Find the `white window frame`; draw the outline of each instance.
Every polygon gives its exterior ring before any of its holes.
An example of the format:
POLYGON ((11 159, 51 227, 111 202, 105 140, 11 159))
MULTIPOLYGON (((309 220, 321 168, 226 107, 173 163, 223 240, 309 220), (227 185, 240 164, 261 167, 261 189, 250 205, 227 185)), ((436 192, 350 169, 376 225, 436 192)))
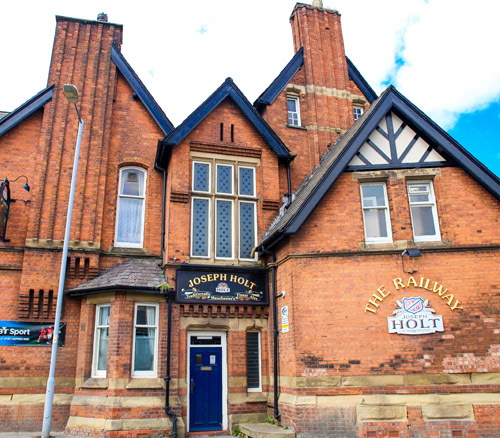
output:
MULTIPOLYGON (((261 336, 261 332, 259 331, 260 332, 247 332, 247 336, 248 334, 249 333, 257 333, 258 335, 258 363, 259 371, 258 369, 259 377, 259 387, 253 388, 249 388, 247 382, 247 391, 250 392, 262 392, 262 359, 261 336)), ((248 367, 248 363, 247 361, 247 365, 248 367)), ((247 343, 246 346, 247 348, 247 343)), ((248 362, 248 357, 247 360, 248 362)))
POLYGON ((237 183, 238 187, 238 196, 240 197, 251 198, 255 198, 256 196, 256 171, 255 167, 245 166, 238 166, 238 179, 237 183), (239 170, 242 169, 247 169, 252 170, 253 174, 253 195, 245 195, 240 193, 240 175, 239 170))
POLYGON ((133 341, 132 349, 131 372, 131 378, 157 378, 158 362, 158 353, 159 331, 159 303, 137 302, 136 301, 134 309, 133 341), (135 362, 136 334, 137 322, 137 310, 139 306, 155 307, 155 317, 156 315, 155 325, 141 325, 138 327, 155 328, 155 334, 153 367, 153 371, 138 371, 134 370, 135 362))
POLYGON ((234 164, 218 163, 216 163, 215 169, 214 180, 215 189, 214 191, 216 195, 230 196, 234 196, 235 191, 234 164), (217 189, 217 185, 218 168, 220 167, 230 167, 231 169, 231 192, 218 192, 217 189))
POLYGON ((287 95, 287 124, 290 126, 301 126, 301 121, 300 104, 300 100, 299 96, 293 95, 287 95), (293 113, 297 115, 297 124, 290 123, 290 118, 288 114, 292 112, 288 110, 288 101, 291 100, 295 101, 296 105, 296 111, 297 112, 293 113))
POLYGON ((114 247, 137 248, 143 248, 144 242, 145 217, 146 203, 147 175, 146 169, 136 166, 129 166, 120 168, 119 177, 117 199, 117 205, 115 225, 114 247), (120 204, 122 198, 142 199, 142 207, 141 218, 142 226, 140 239, 140 243, 124 242, 118 241, 118 228, 120 213, 120 204), (125 195, 121 195, 122 179, 127 170, 137 170, 144 174, 144 191, 142 196, 125 195))
POLYGON ((408 201, 409 205, 412 224, 413 237, 415 242, 434 241, 441 241, 441 236, 435 197, 432 181, 428 180, 414 180, 410 181, 407 181, 407 187, 408 201), (433 235, 428 235, 416 236, 415 231, 412 206, 417 208, 420 206, 431 207, 432 215, 435 231, 436 233, 433 235), (410 199, 410 186, 414 185, 427 185, 429 188, 429 201, 425 202, 416 202, 412 203, 410 199))
POLYGON ((258 234, 257 229, 258 225, 257 216, 257 203, 254 201, 246 199, 238 199, 238 212, 237 216, 238 224, 238 240, 236 245, 238 253, 238 259, 242 261, 257 261, 257 254, 254 255, 254 258, 246 258, 240 257, 240 236, 241 232, 240 225, 240 208, 241 203, 250 203, 254 204, 254 242, 257 243, 257 238, 258 234))
POLYGON ((387 191, 386 182, 373 182, 371 183, 364 183, 360 184, 360 189, 361 203, 363 215, 363 220, 365 237, 365 241, 367 244, 376 243, 392 243, 392 228, 391 224, 387 191), (370 210, 373 209, 377 209, 384 210, 385 214, 387 237, 368 237, 366 223, 365 210, 370 210), (384 198, 385 206, 381 207, 377 206, 375 207, 365 207, 363 203, 363 187, 372 186, 379 186, 381 185, 383 186, 384 198))
POLYGON ((190 237, 191 235, 190 244, 190 256, 196 258, 200 258, 209 259, 211 256, 211 243, 212 237, 211 235, 213 226, 212 222, 213 222, 212 214, 211 210, 212 210, 212 197, 205 197, 193 196, 191 199, 191 228, 190 237), (200 255, 194 255, 193 252, 194 223, 194 200, 199 199, 208 201, 208 236, 207 255, 204 256, 200 255))
POLYGON ((215 237, 214 258, 217 260, 233 260, 235 255, 234 253, 235 249, 235 239, 234 241, 235 233, 235 215, 234 200, 225 198, 215 198, 214 202, 215 204, 215 213, 213 223, 215 237), (231 204, 231 256, 229 257, 223 257, 217 256, 218 234, 217 230, 218 206, 218 201, 230 202, 231 204))
POLYGON ((357 105, 353 105, 353 116, 355 121, 359 119, 363 114, 364 112, 364 108, 361 106, 357 105), (359 110, 359 114, 357 118, 356 116, 356 110, 359 110))
POLYGON ((193 161, 192 164, 192 182, 191 187, 193 192, 198 193, 210 194, 211 192, 212 178, 212 163, 208 161, 193 161), (208 175, 208 191, 200 191, 195 190, 195 165, 198 164, 202 164, 207 165, 209 166, 208 175))
POLYGON ((107 325, 99 325, 99 317, 101 309, 106 307, 110 308, 110 303, 104 304, 96 305, 95 316, 94 342, 93 354, 92 367, 92 378, 106 378, 107 374, 107 365, 105 370, 97 370, 98 358, 100 343, 100 338, 99 334, 100 330, 108 328, 108 349, 109 347, 109 320, 107 325))

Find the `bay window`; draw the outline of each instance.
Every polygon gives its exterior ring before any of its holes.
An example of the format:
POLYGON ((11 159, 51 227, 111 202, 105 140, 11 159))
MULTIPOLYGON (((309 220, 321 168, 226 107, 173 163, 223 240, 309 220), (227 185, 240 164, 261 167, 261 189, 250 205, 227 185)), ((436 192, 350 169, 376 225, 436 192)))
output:
POLYGON ((107 370, 107 356, 108 348, 109 328, 110 304, 100 305, 96 306, 96 316, 94 340, 94 349, 92 371, 92 377, 101 378, 105 378, 107 370))
POLYGON ((159 309, 158 304, 150 304, 136 303, 135 307, 133 345, 132 377, 157 377, 158 338, 158 315, 159 309))

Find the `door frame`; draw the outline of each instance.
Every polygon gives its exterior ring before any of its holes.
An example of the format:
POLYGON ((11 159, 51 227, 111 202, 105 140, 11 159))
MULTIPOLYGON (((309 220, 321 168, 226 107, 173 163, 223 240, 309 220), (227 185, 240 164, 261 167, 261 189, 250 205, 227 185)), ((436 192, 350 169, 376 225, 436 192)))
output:
MULTIPOLYGON (((222 430, 228 430, 228 423, 227 400, 228 395, 227 386, 227 332, 223 331, 188 331, 187 336, 187 377, 186 381, 187 393, 187 431, 190 432, 190 365, 191 345, 190 341, 192 336, 221 336, 222 368, 222 430)), ((200 347, 203 348, 203 345, 195 345, 196 348, 200 347)), ((206 347, 213 347, 213 345, 206 345, 206 347)))

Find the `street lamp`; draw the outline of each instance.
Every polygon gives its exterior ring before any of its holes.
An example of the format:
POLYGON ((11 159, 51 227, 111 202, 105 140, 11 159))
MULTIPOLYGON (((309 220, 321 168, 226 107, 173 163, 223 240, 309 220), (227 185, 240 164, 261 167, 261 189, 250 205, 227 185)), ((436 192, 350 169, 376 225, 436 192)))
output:
POLYGON ((81 141, 84 122, 81 118, 76 104, 78 101, 78 91, 76 86, 69 84, 63 85, 63 92, 69 103, 73 103, 77 112, 79 123, 71 182, 70 196, 69 198, 65 232, 63 244, 63 249, 59 282, 54 328, 49 375, 47 382, 42 431, 42 438, 49 438, 55 385, 55 370, 59 338, 60 321, 62 308, 68 251, 72 216, 76 181, 81 141))

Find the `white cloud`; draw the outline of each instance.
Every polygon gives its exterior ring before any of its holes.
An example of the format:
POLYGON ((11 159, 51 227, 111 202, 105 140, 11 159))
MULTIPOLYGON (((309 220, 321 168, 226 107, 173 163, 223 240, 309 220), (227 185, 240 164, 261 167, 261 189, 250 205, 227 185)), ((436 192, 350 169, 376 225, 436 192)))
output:
MULTIPOLYGON (((42 3, 37 0, 5 3, 0 18, 3 40, 0 55, 3 61, 0 71, 0 110, 12 110, 45 86, 55 25, 55 14, 94 20, 101 10, 107 13, 110 21, 124 24, 123 53, 172 121, 177 125, 221 84, 230 75, 252 102, 259 95, 282 69, 293 55, 291 32, 288 19, 295 4, 295 0, 275 0, 263 3, 224 0, 179 2, 171 0, 142 2, 139 11, 136 2, 92 0, 78 3, 59 0, 42 3)), ((500 12, 500 3, 495 0, 478 0, 472 3, 461 0, 324 0, 325 7, 336 8, 341 12, 346 53, 373 87, 380 92, 389 80, 414 103, 445 127, 450 127, 459 114, 473 111, 500 99, 500 57, 496 52, 499 42, 496 20, 500 12)))

